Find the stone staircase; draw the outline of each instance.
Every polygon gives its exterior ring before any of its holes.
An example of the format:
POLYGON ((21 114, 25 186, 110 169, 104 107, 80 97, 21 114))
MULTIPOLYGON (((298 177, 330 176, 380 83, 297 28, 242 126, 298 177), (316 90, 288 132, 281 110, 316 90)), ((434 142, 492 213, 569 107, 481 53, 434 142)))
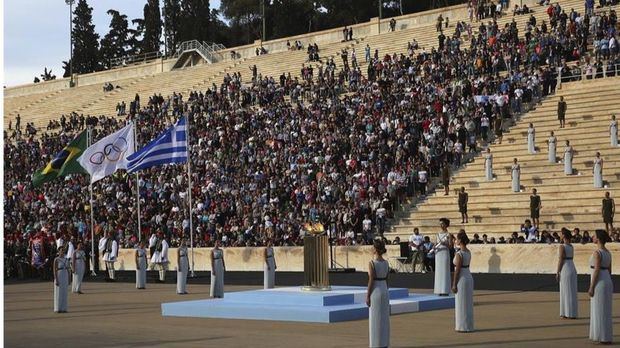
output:
POLYGON ((534 110, 524 115, 504 136, 503 144, 491 144, 495 179, 489 182, 484 179, 484 157, 478 156, 451 177, 451 191, 449 196, 444 196, 441 189, 416 206, 401 212, 388 233, 389 239, 399 235, 401 240, 411 234, 414 227, 418 227, 424 233, 430 233, 438 228, 440 216, 450 218, 452 222, 451 231, 463 228, 469 233, 487 234, 491 237, 508 236, 513 232, 518 232, 523 220, 530 217, 529 198, 532 188, 536 188, 542 199, 540 230, 558 231, 563 227, 591 230, 603 227, 601 213, 601 202, 605 191, 610 191, 612 197, 620 197, 620 147, 611 147, 608 129, 611 114, 620 112, 620 107, 614 103, 620 93, 619 77, 564 84, 562 89, 546 99, 534 110), (462 225, 455 190, 464 186, 469 194, 469 223, 462 225), (593 160, 598 150, 604 161, 603 175, 605 188, 597 189, 593 187, 593 160), (574 175, 564 175, 562 161, 565 140, 569 140, 575 151, 573 162, 574 175), (521 178, 522 192, 512 193, 510 169, 514 157, 518 158, 521 165, 521 178), (558 163, 549 164, 546 140, 553 130, 558 141, 557 151, 558 163), (559 96, 563 96, 568 105, 565 129, 559 129, 556 110, 559 96), (531 121, 536 129, 537 154, 529 154, 527 150, 527 127, 531 121))

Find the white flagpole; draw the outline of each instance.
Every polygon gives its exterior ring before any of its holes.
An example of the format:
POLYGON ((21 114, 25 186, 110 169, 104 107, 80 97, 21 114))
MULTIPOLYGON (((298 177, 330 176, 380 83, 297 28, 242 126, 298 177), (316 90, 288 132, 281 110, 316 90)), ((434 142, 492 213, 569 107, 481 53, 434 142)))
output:
MULTIPOLYGON (((95 267, 96 253, 95 255, 94 226, 94 207, 93 190, 92 181, 89 185, 90 201, 90 211, 91 243, 91 275, 96 277, 95 267)), ((88 147, 92 145, 92 129, 89 125, 87 132, 88 147)))
POLYGON ((195 277, 194 268, 194 254, 193 231, 192 204, 192 182, 191 175, 190 136, 190 118, 189 113, 186 120, 186 133, 188 157, 187 162, 188 188, 189 210, 190 237, 191 259, 191 277, 195 277))
MULTIPOLYGON (((141 234, 141 210, 140 205, 139 184, 139 174, 137 171, 135 174, 136 183, 137 215, 138 229, 139 241, 143 240, 142 239, 141 234)), ((138 144, 137 131, 137 123, 134 119, 133 123, 134 127, 134 152, 137 151, 138 144)))

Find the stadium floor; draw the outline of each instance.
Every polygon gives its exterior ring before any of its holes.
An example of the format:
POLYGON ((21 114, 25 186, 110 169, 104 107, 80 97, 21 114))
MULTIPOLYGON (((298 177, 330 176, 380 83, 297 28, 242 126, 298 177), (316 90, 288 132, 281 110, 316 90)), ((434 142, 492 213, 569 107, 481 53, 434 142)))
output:
MULTIPOLYGON (((131 283, 84 282, 82 295, 69 294, 69 314, 56 314, 52 312, 52 282, 31 282, 4 285, 4 342, 6 347, 72 347, 79 346, 102 347, 282 347, 367 347, 367 320, 329 324, 182 318, 162 318, 160 306, 161 302, 207 298, 210 288, 205 284, 190 284, 188 289, 191 293, 186 296, 175 295, 175 284, 147 284, 148 288, 142 291, 136 290, 131 283)), ((561 320, 558 316, 558 294, 554 292, 494 291, 481 290, 475 293, 475 322, 477 333, 458 334, 453 331, 454 324, 453 309, 391 316, 391 342, 393 347, 546 347, 583 347, 589 345, 588 332, 589 301, 585 293, 579 293, 580 318, 575 320, 561 320)), ((620 293, 614 295, 614 342, 620 341, 620 293)), ((238 291, 257 287, 253 286, 228 286, 225 291, 238 291)), ((426 293, 431 290, 415 290, 426 293)))

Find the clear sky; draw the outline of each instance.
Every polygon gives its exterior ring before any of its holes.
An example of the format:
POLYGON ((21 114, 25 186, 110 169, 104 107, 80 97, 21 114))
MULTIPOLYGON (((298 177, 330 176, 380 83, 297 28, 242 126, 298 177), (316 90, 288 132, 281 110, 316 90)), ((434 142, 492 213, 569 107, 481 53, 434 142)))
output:
MULTIPOLYGON (((62 61, 69 59, 69 9, 64 0, 4 0, 4 86, 11 86, 32 83, 35 76, 39 76, 43 71, 44 67, 51 68, 54 74, 59 78, 63 75, 62 61)), ((115 9, 122 13, 127 15, 129 21, 135 18, 142 18, 144 5, 147 0, 88 0, 89 5, 93 8, 93 21, 96 29, 101 39, 108 32, 110 17, 106 12, 110 9, 115 9)), ((220 0, 210 0, 211 8, 219 8, 220 0)))

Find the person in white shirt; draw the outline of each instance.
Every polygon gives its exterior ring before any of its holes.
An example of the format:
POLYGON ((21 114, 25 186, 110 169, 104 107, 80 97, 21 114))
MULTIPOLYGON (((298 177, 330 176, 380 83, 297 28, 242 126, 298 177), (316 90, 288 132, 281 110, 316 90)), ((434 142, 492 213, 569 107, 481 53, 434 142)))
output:
POLYGON ((426 170, 424 169, 423 169, 418 172, 418 180, 420 187, 420 192, 422 196, 426 195, 426 187, 428 179, 428 174, 426 170))
POLYGON ((538 241, 537 240, 536 234, 538 231, 537 227, 532 225, 531 221, 528 219, 526 219, 524 224, 521 229, 521 233, 522 232, 526 234, 526 242, 530 242, 534 243, 538 241))
POLYGON ((367 213, 365 217, 365 218, 362 222, 363 232, 365 237, 367 241, 372 241, 373 237, 372 230, 372 222, 369 217, 367 213))
MULTIPOLYGON (((149 253, 149 257, 151 257, 152 258, 155 251, 155 247, 157 242, 157 234, 155 233, 151 233, 148 243, 149 253)), ((151 263, 149 266, 150 269, 153 269, 154 265, 154 264, 151 263)))
POLYGON ((415 271, 415 266, 419 263, 423 263, 424 259, 424 254, 421 249, 421 248, 424 243, 424 237, 419 233, 419 229, 417 227, 413 229, 413 234, 409 238, 409 242, 410 252, 411 256, 412 270, 415 271))
POLYGON ((103 253, 103 259, 105 263, 106 269, 108 273, 108 277, 105 281, 115 281, 115 273, 114 264, 116 260, 118 253, 118 244, 112 236, 112 232, 108 231, 105 238, 102 238, 99 243, 99 251, 103 253))
POLYGON ((376 221, 380 235, 384 235, 383 234, 385 230, 386 212, 386 208, 381 205, 376 209, 376 221))
POLYGON ((159 272, 159 282, 164 283, 169 260, 168 259, 168 250, 169 246, 161 231, 158 234, 157 242, 155 247, 155 251, 152 256, 151 261, 159 272))

